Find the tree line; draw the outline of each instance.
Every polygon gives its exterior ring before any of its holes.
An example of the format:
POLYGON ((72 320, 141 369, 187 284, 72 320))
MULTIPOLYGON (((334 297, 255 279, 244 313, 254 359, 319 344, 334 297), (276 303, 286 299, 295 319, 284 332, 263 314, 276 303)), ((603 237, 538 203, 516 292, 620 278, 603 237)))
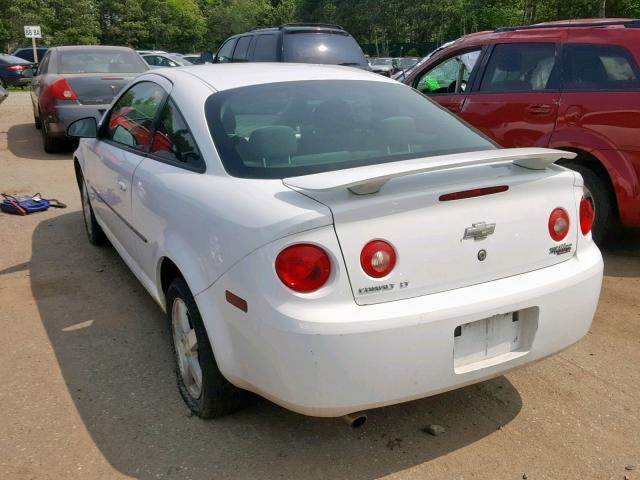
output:
POLYGON ((572 18, 615 17, 640 17, 640 1, 635 0, 300 0, 0 0, 0 49, 7 52, 18 46, 28 46, 30 41, 24 38, 23 25, 41 25, 43 34, 40 44, 46 45, 93 44, 125 45, 140 49, 159 49, 186 53, 204 50, 215 51, 222 41, 230 35, 255 28, 293 22, 323 22, 339 24, 351 32, 360 43, 382 45, 392 42, 416 43, 425 42, 440 44, 465 34, 498 27, 572 18))

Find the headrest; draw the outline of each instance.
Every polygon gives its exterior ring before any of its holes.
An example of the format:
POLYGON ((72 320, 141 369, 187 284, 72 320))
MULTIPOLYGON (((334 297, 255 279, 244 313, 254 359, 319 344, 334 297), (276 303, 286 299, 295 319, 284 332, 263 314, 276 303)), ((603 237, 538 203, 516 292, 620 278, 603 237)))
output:
POLYGON ((498 51, 497 60, 497 68, 504 72, 518 72, 522 70, 523 66, 522 56, 520 52, 516 51, 498 51))
POLYGON ((250 134, 249 143, 253 151, 258 158, 265 159, 287 157, 297 153, 297 141, 295 132, 291 127, 285 126, 267 126, 255 130, 250 134))
POLYGON ((416 132, 415 122, 413 118, 406 116, 396 116, 386 118, 381 121, 383 140, 388 144, 408 144, 415 138, 416 132))
POLYGON ((335 130, 351 129, 353 126, 353 117, 351 108, 347 102, 337 97, 333 97, 317 105, 314 111, 314 123, 319 126, 335 130))
POLYGON ((235 114, 230 106, 225 106, 221 119, 224 131, 227 135, 231 135, 235 134, 236 128, 236 121, 235 114))

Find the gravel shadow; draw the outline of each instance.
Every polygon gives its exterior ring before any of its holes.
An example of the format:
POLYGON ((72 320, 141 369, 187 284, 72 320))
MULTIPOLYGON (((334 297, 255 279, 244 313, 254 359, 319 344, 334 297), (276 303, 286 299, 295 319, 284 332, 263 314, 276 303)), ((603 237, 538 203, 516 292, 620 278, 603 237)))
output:
POLYGON ((254 479, 297 478, 373 479, 400 471, 447 454, 494 433, 517 416, 522 407, 522 400, 512 384, 503 377, 430 398, 371 411, 368 422, 361 430, 352 430, 339 419, 324 419, 301 416, 265 401, 234 415, 214 421, 205 421, 189 416, 175 385, 168 331, 163 314, 112 248, 95 248, 86 241, 81 213, 76 210, 41 222, 34 232, 30 276, 33 295, 68 389, 87 430, 106 459, 121 473, 137 478, 190 478, 195 479, 250 478, 254 479), (447 432, 438 436, 428 435, 421 430, 431 422, 444 426, 447 432))
POLYGON ((7 133, 7 141, 10 152, 17 157, 32 160, 69 160, 71 154, 77 146, 77 141, 70 140, 64 144, 64 148, 60 153, 50 154, 44 152, 40 131, 36 129, 33 123, 25 123, 11 126, 7 133))
POLYGON ((633 229, 619 228, 614 232, 610 241, 601 249, 603 254, 605 267, 604 272, 606 276, 617 277, 640 277, 640 229, 633 229))

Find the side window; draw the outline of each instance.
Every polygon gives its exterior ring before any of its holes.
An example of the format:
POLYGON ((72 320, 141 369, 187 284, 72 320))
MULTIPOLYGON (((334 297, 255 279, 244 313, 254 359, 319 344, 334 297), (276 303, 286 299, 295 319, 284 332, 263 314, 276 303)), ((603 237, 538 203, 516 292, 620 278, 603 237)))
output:
POLYGON ((248 50, 252 37, 253 36, 244 36, 239 39, 233 54, 233 62, 242 62, 247 60, 247 56, 248 50))
POLYGON ((566 44, 563 49, 563 59, 564 89, 569 90, 587 91, 600 90, 624 90, 640 88, 640 77, 637 64, 629 52, 620 46, 608 45, 566 44))
POLYGON ((253 60, 257 62, 273 62, 278 60, 277 49, 277 39, 276 35, 270 34, 264 34, 257 36, 255 49, 254 51, 253 60))
POLYGON ((236 42, 236 38, 233 38, 224 43, 217 53, 215 59, 215 63, 227 63, 232 61, 232 55, 236 42))
POLYGON ((479 59, 481 50, 477 49, 456 55, 445 60, 421 75, 418 80, 416 87, 420 92, 427 94, 458 94, 464 92, 469 78, 479 59))
POLYGON ((143 57, 146 62, 150 65, 154 65, 153 66, 157 65, 157 59, 158 57, 153 55, 149 55, 143 57))
POLYGON ((499 93, 535 91, 542 91, 557 88, 553 73, 556 62, 556 44, 548 43, 527 44, 519 43, 499 44, 495 46, 486 68, 479 91, 499 93))
POLYGON ((103 138, 141 151, 146 152, 151 144, 153 123, 165 93, 162 87, 152 82, 142 82, 133 86, 123 95, 119 99, 111 110, 103 138))
POLYGON ((204 164, 194 138, 187 125, 172 99, 169 98, 161 112, 153 138, 150 152, 158 157, 197 168, 201 168, 204 164))
POLYGON ((37 74, 40 75, 47 73, 48 66, 50 55, 49 53, 45 53, 45 54, 39 65, 38 64, 37 74))

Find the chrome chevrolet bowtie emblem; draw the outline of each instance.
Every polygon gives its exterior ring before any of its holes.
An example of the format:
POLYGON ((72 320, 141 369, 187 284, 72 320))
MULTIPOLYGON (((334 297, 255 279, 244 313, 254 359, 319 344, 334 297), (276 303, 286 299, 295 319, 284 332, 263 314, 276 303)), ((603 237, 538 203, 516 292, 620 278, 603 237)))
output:
POLYGON ((465 230, 463 239, 471 239, 478 240, 486 238, 490 235, 494 233, 495 229, 495 223, 488 224, 484 222, 480 222, 478 223, 473 223, 471 227, 467 227, 465 230))

